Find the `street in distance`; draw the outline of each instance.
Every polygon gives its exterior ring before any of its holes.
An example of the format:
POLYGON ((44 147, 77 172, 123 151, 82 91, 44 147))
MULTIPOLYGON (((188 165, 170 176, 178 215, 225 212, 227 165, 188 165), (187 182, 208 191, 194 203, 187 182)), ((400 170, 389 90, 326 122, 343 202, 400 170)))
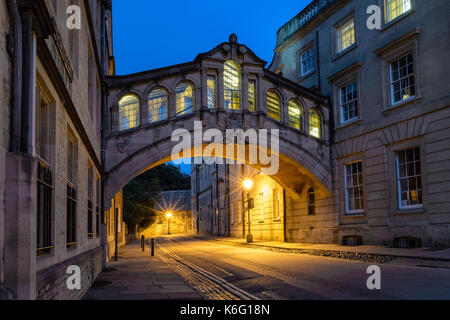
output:
POLYGON ((217 309, 214 307, 208 307, 196 306, 188 304, 187 306, 181 307, 180 315, 199 315, 206 316, 211 319, 215 312, 219 313, 223 313, 226 315, 270 315, 270 305, 225 305, 223 309, 217 309))

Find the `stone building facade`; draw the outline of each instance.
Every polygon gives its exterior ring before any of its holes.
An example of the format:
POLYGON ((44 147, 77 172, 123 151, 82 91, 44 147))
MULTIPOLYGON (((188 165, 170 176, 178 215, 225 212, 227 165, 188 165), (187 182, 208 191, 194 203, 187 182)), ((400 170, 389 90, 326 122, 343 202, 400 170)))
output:
POLYGON ((103 75, 114 72, 112 53, 111 22, 111 1, 89 0, 37 0, 33 1, 1 0, 0 5, 0 56, 1 76, 0 97, 1 101, 0 160, 0 268, 0 290, 3 298, 26 299, 73 299, 81 297, 103 268, 106 244, 103 235, 106 229, 101 213, 103 205, 102 196, 103 184, 101 122, 103 102, 102 87, 103 75), (82 290, 69 290, 66 285, 67 269, 71 264, 79 266, 82 273, 82 290))
MULTIPOLYGON (((415 0, 352 1, 346 0, 327 1, 316 0, 279 30, 275 56, 270 68, 295 82, 329 96, 332 104, 331 125, 333 180, 334 225, 335 242, 341 242, 345 236, 361 236, 364 243, 402 245, 402 237, 418 238, 426 246, 442 246, 450 244, 450 202, 448 197, 450 185, 450 101, 448 86, 450 37, 448 26, 449 2, 444 0, 429 1, 415 0), (373 3, 381 7, 381 29, 370 30, 366 23, 370 16, 366 11, 373 3)), ((297 239, 304 239, 299 228, 297 239)), ((327 218, 317 215, 318 220, 327 218)))
MULTIPOLYGON (((450 46, 447 14, 450 7, 449 1, 391 0, 370 1, 332 0, 315 0, 278 31, 275 56, 268 69, 329 98, 331 106, 329 139, 331 143, 332 195, 315 204, 315 214, 310 214, 313 197, 306 186, 301 202, 289 206, 289 196, 286 202, 285 234, 287 241, 312 243, 375 244, 404 247, 409 246, 448 246, 450 242, 450 204, 448 196, 450 185, 450 102, 448 84, 449 65, 447 55, 450 46), (380 6, 381 29, 369 29, 366 22, 370 17, 366 9, 375 3, 380 6)), ((239 201, 234 202, 232 194, 242 192, 242 185, 226 189, 232 204, 228 209, 227 216, 233 216, 233 205, 243 209, 239 201)), ((210 200, 200 197, 200 207, 205 207, 210 200)), ((269 231, 257 237, 274 239, 269 231)), ((205 180, 215 181, 214 177, 205 176, 205 180)), ((228 180, 232 182, 235 176, 231 175, 228 180)), ((252 224, 258 223, 257 217, 252 224)))

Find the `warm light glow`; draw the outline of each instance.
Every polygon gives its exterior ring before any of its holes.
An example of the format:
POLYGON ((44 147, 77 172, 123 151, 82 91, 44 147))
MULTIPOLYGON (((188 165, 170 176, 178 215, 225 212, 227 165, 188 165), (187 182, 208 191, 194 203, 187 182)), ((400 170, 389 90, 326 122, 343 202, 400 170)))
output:
POLYGON ((252 189, 253 185, 253 181, 249 179, 246 179, 245 181, 244 179, 243 186, 246 190, 248 190, 252 189))
POLYGON ((167 212, 166 214, 166 218, 169 219, 172 217, 172 213, 171 212, 167 212))

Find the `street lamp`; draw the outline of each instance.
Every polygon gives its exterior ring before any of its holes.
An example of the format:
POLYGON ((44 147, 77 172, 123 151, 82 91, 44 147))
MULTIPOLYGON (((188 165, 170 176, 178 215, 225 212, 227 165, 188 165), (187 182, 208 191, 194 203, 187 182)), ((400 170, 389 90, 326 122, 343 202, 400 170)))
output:
POLYGON ((249 179, 245 179, 243 183, 243 187, 246 191, 247 189, 247 198, 246 203, 247 201, 248 217, 248 226, 247 243, 252 243, 253 241, 253 237, 251 233, 251 226, 250 217, 251 219, 250 210, 254 208, 254 203, 253 199, 250 198, 250 190, 252 189, 253 185, 253 181, 249 179))
POLYGON ((168 218, 168 235, 170 235, 170 220, 172 216, 172 213, 171 212, 167 212, 166 215, 167 220, 168 218))

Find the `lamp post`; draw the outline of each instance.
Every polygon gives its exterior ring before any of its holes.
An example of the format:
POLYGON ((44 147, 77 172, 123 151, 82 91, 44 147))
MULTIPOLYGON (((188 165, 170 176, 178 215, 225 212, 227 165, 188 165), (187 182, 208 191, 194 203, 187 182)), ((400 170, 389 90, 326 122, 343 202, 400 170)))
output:
POLYGON ((172 216, 172 213, 171 212, 167 212, 166 215, 167 220, 168 218, 168 235, 170 235, 170 220, 172 216))
POLYGON ((248 228, 247 239, 247 243, 252 243, 253 241, 253 237, 251 233, 251 220, 250 222, 251 217, 250 210, 253 208, 254 204, 253 199, 250 198, 250 190, 252 189, 253 185, 253 181, 249 179, 247 179, 243 182, 243 186, 246 191, 247 189, 247 198, 246 203, 247 201, 248 219, 248 228))

